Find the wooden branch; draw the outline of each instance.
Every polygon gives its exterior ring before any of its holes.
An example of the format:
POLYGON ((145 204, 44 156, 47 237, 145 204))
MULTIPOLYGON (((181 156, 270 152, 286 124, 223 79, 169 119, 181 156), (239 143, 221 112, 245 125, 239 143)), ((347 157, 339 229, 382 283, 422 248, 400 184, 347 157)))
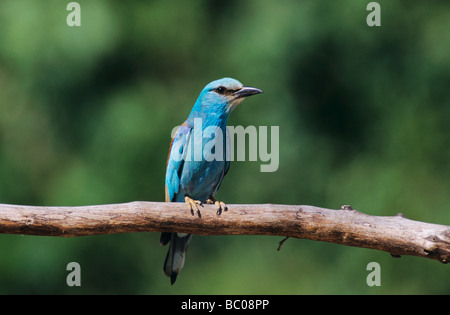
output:
POLYGON ((343 206, 341 210, 335 210, 303 205, 280 205, 274 204, 248 205, 240 204, 228 205, 228 211, 217 216, 215 205, 205 205, 201 210, 201 217, 192 215, 184 203, 147 202, 130 202, 130 203, 72 207, 41 207, 0 204, 0 233, 71 237, 91 235, 137 232, 167 232, 172 231, 193 233, 199 235, 273 235, 329 242, 346 245, 380 250, 388 252, 394 256, 409 255, 424 257, 446 263, 450 261, 450 226, 441 225, 409 220, 400 214, 390 217, 371 216, 352 209, 348 206, 343 206))

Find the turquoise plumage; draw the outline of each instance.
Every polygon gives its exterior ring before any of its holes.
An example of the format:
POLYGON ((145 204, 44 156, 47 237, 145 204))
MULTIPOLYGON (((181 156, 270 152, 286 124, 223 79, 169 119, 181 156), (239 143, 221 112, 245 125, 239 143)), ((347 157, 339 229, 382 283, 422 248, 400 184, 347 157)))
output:
MULTIPOLYGON (((189 206, 190 211, 194 214, 194 210, 201 216, 198 206, 205 202, 217 204, 217 214, 221 214, 222 210, 227 210, 226 205, 222 202, 214 200, 214 196, 229 168, 230 162, 227 155, 230 151, 230 143, 226 131, 226 126, 229 115, 238 104, 246 97, 263 92, 259 88, 245 87, 237 80, 230 78, 224 78, 212 82, 205 86, 194 105, 188 118, 177 130, 171 142, 167 163, 165 186, 166 202, 186 202, 189 206)), ((160 243, 165 246, 170 241, 170 246, 164 264, 164 272, 171 280, 172 285, 175 281, 178 274, 184 264, 186 250, 193 234, 165 232, 161 234, 160 243)))

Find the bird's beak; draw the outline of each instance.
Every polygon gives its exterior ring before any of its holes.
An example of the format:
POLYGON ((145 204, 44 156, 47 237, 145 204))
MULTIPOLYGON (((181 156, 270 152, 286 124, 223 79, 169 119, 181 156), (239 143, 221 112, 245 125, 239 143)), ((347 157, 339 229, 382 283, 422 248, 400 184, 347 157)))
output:
POLYGON ((236 99, 237 99, 250 96, 253 95, 263 93, 263 91, 257 88, 251 87, 242 87, 242 88, 234 92, 235 98, 236 99))

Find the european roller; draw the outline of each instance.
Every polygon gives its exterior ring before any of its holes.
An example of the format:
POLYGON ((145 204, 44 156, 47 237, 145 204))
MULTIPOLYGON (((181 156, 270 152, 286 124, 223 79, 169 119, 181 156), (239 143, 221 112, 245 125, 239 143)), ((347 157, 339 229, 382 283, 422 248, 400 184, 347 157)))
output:
MULTIPOLYGON (((199 217, 202 217, 198 207, 206 203, 211 203, 217 205, 217 215, 227 210, 226 204, 216 200, 214 196, 230 166, 230 141, 226 132, 226 126, 229 115, 244 98, 256 94, 263 93, 260 89, 244 86, 237 80, 230 78, 223 78, 207 84, 201 92, 187 119, 177 130, 171 142, 168 156, 165 183, 165 202, 186 202, 193 216, 195 211, 199 217)), ((170 246, 163 267, 164 272, 170 279, 172 285, 176 280, 177 276, 184 264, 186 250, 193 234, 162 232, 160 242, 163 246, 170 242, 170 246)))

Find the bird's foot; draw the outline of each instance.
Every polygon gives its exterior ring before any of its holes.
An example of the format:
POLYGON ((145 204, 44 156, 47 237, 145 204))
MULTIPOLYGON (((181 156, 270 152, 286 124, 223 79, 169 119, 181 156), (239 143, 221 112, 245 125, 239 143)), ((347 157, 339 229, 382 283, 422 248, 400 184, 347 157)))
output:
POLYGON ((222 213, 222 210, 227 212, 228 208, 225 203, 221 201, 217 201, 214 197, 210 197, 206 202, 206 203, 211 204, 215 204, 218 208, 216 214, 219 215, 222 213))
POLYGON ((190 209, 192 215, 194 215, 194 211, 195 209, 199 217, 201 217, 201 214, 198 206, 203 206, 202 202, 198 200, 195 200, 189 197, 190 196, 185 196, 185 202, 189 205, 190 209))

